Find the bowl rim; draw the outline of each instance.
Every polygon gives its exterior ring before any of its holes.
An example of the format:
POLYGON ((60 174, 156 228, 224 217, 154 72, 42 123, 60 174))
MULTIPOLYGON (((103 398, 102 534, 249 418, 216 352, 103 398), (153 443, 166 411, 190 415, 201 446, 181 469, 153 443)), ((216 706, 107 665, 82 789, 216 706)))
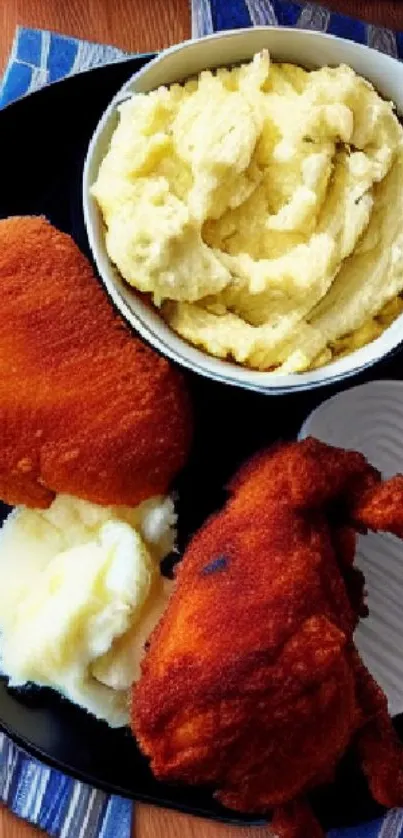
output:
MULTIPOLYGON (((249 27, 215 32, 198 39, 189 39, 171 46, 157 54, 132 75, 117 92, 102 115, 91 137, 84 164, 82 183, 82 197, 85 226, 90 247, 103 287, 114 307, 133 331, 144 339, 155 349, 179 365, 214 381, 269 395, 289 394, 319 389, 357 376, 397 351, 403 339, 403 334, 395 334, 403 323, 403 314, 399 315, 374 341, 320 368, 299 373, 282 374, 252 369, 231 361, 213 356, 182 338, 165 324, 157 310, 152 309, 153 325, 144 321, 141 313, 144 303, 136 296, 136 292, 129 285, 124 291, 133 299, 133 308, 118 288, 119 277, 118 272, 106 252, 106 247, 99 244, 95 231, 94 213, 100 218, 100 210, 90 192, 93 162, 104 131, 116 115, 119 104, 135 92, 132 87, 140 80, 147 77, 153 69, 177 53, 189 49, 196 50, 206 43, 231 39, 254 39, 260 34, 276 37, 276 33, 296 39, 338 43, 357 55, 372 56, 388 69, 394 70, 398 67, 403 80, 403 64, 394 57, 368 46, 326 32, 292 27, 270 26, 249 27), (164 340, 163 331, 169 336, 164 340), (185 351, 175 347, 175 343, 185 351)), ((212 63, 211 67, 221 65, 212 63)))

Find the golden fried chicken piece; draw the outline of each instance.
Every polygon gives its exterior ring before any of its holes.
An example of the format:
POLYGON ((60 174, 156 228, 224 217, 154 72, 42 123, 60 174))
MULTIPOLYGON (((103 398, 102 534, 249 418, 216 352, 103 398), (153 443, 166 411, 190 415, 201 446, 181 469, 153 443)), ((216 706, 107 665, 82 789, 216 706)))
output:
POLYGON ((173 477, 184 463, 190 445, 191 423, 189 400, 180 374, 165 360, 139 341, 114 311, 96 279, 89 263, 68 235, 62 234, 41 217, 16 217, 0 221, 0 293, 2 304, 0 328, 0 497, 8 503, 44 507, 50 504, 56 492, 63 492, 98 503, 136 505, 149 496, 165 493, 173 477))
POLYGON ((381 484, 380 476, 360 454, 332 448, 312 439, 260 454, 240 470, 230 485, 230 497, 223 511, 209 519, 193 539, 178 569, 176 589, 154 634, 142 668, 142 676, 133 694, 132 727, 157 777, 172 781, 210 784, 224 805, 243 811, 274 811, 274 823, 282 838, 316 838, 321 832, 303 799, 311 789, 330 780, 343 753, 355 741, 374 797, 387 806, 403 804, 403 757, 387 712, 386 698, 363 665, 353 643, 353 633, 360 615, 365 613, 363 577, 354 567, 355 528, 379 527, 403 534, 403 477, 381 484))

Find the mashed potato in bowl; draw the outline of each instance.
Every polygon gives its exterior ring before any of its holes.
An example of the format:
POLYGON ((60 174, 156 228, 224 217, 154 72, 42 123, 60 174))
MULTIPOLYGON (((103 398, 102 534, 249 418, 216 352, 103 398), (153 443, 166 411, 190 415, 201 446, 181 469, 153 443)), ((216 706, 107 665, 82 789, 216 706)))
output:
POLYGON ((347 66, 307 71, 295 65, 271 63, 265 50, 241 67, 202 72, 197 79, 133 96, 121 105, 119 122, 93 188, 105 222, 107 252, 127 282, 151 296, 173 329, 188 341, 218 357, 232 359, 253 369, 295 373, 321 365, 374 339, 403 309, 399 295, 403 288, 403 133, 392 104, 381 99, 372 86, 347 66))

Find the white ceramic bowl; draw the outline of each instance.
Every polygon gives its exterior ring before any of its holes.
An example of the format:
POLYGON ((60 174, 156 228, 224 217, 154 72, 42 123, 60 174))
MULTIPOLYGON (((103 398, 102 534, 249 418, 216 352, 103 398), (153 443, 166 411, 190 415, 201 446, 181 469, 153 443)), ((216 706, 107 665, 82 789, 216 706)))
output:
MULTIPOLYGON (((403 662, 402 647, 403 625, 403 542, 389 534, 371 533, 359 538, 357 552, 357 564, 365 574, 368 593, 369 618, 360 622, 355 638, 357 645, 365 663, 387 695, 390 711, 393 715, 403 712, 403 662)), ((399 472, 403 474, 403 381, 374 381, 347 390, 323 402, 307 419, 301 429, 299 438, 313 436, 329 444, 359 451, 387 478, 399 472)))
POLYGON ((183 80, 205 69, 250 60, 254 54, 264 48, 268 49, 274 60, 284 60, 311 68, 326 65, 348 64, 359 74, 369 79, 384 97, 395 102, 399 112, 403 114, 403 64, 388 56, 364 46, 315 31, 270 27, 257 27, 215 34, 197 41, 189 41, 170 48, 146 65, 128 81, 114 98, 101 119, 91 141, 84 168, 83 191, 84 214, 90 246, 101 277, 110 298, 127 321, 146 341, 167 356, 186 367, 213 379, 253 390, 270 393, 280 393, 310 389, 346 378, 370 366, 395 348, 403 338, 403 316, 399 317, 376 341, 323 368, 299 374, 280 375, 247 369, 235 364, 215 358, 189 344, 171 330, 155 309, 145 304, 134 291, 122 279, 110 261, 105 247, 103 223, 99 209, 89 190, 96 179, 100 163, 107 150, 111 136, 117 123, 117 105, 132 92, 147 92, 161 85, 183 80))

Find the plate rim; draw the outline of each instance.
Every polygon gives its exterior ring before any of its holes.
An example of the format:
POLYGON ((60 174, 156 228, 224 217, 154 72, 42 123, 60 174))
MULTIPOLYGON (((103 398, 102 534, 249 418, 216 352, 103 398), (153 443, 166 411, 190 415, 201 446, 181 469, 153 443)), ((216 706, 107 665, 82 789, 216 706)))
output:
MULTIPOLYGON (((32 757, 40 760, 43 764, 60 771, 70 777, 98 788, 109 794, 117 794, 125 798, 167 808, 174 811, 178 811, 219 822, 242 826, 252 826, 267 825, 270 820, 259 818, 237 817, 236 813, 232 814, 232 810, 228 810, 228 817, 212 811, 168 799, 162 793, 160 797, 144 794, 140 794, 121 788, 119 784, 115 785, 110 781, 103 782, 90 773, 82 772, 65 763, 54 758, 9 727, 8 723, 0 715, 0 732, 4 733, 16 746, 32 757)), ((123 65, 136 65, 136 62, 147 62, 154 53, 146 53, 138 55, 131 55, 110 64, 88 69, 82 73, 78 73, 67 78, 58 80, 20 99, 5 106, 0 112, 0 128, 5 119, 14 117, 16 112, 32 105, 32 95, 35 103, 38 97, 43 98, 57 94, 68 87, 78 86, 83 77, 87 79, 93 76, 106 75, 111 68, 123 65)), ((0 689, 6 689, 4 679, 0 679, 0 689)), ((104 287, 96 272, 97 281, 104 287)), ((165 786, 161 783, 161 792, 165 786)))

